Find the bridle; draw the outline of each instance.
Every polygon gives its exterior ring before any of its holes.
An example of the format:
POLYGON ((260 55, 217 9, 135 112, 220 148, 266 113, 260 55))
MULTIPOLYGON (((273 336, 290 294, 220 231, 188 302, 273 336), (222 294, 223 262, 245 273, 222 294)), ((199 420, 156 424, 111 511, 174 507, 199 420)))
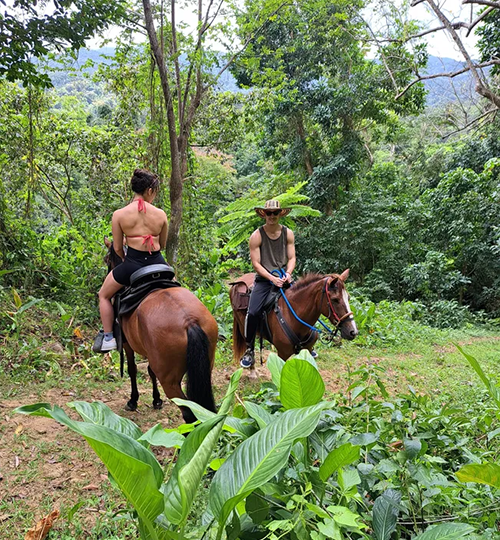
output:
MULTIPOLYGON (((338 316, 332 304, 330 296, 328 292, 328 286, 331 282, 332 276, 326 276, 325 281, 325 285, 322 289, 322 295, 320 308, 323 302, 323 297, 325 294, 327 298, 328 314, 328 318, 334 325, 334 329, 329 328, 320 318, 317 322, 323 326, 327 333, 301 319, 295 312, 284 292, 281 287, 280 294, 276 299, 274 309, 277 319, 284 333, 292 343, 297 353, 308 342, 315 331, 324 342, 329 342, 334 341, 343 323, 354 319, 353 313, 349 311, 341 317, 338 316), (278 300, 281 295, 292 314, 301 324, 310 329, 310 335, 304 340, 300 340, 288 325, 285 320, 278 305, 278 300), (334 324, 329 317, 333 315, 336 321, 334 324)), ((283 271, 273 271, 272 273, 276 272, 278 276, 283 277, 283 271)))
POLYGON ((327 317, 334 326, 334 335, 336 335, 340 328, 343 323, 347 321, 352 321, 354 317, 352 312, 350 311, 346 313, 341 317, 339 317, 334 308, 332 304, 328 289, 331 277, 330 275, 325 278, 325 285, 322 292, 322 296, 321 305, 323 302, 323 296, 326 296, 328 309, 328 313, 327 317), (332 314, 336 322, 334 324, 331 320, 331 316, 332 314))

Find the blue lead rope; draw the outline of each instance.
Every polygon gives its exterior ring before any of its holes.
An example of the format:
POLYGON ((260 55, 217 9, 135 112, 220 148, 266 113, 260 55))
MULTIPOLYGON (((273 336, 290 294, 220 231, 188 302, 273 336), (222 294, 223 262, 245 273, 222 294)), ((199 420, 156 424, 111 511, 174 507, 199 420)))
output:
MULTIPOLYGON (((287 298, 283 289, 284 288, 280 288, 280 292, 292 314, 299 322, 313 331, 320 333, 323 331, 315 327, 302 320, 295 312, 287 298)), ((286 272, 282 269, 272 270, 271 274, 276 275, 281 278, 286 277, 286 272)), ((318 318, 318 322, 331 334, 334 334, 334 331, 332 330, 320 320, 318 318)))

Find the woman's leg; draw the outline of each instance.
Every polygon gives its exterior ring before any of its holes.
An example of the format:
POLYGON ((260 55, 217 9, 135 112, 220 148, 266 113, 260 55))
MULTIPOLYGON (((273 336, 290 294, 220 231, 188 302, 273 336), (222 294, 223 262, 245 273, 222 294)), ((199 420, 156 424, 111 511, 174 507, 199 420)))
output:
POLYGON ((113 307, 111 303, 111 299, 115 293, 116 293, 125 286, 115 280, 111 271, 107 276, 99 292, 99 308, 104 331, 106 333, 111 333, 113 329, 114 314, 113 307))

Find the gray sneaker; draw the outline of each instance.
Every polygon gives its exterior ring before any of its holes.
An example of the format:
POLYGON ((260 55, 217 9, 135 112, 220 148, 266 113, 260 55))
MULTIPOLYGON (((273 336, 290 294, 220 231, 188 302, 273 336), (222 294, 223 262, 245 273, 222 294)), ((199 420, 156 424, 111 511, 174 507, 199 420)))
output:
POLYGON ((115 337, 110 340, 105 340, 104 338, 101 348, 101 352, 106 352, 117 349, 117 345, 115 337))
POLYGON ((249 347, 241 359, 240 362, 241 367, 248 369, 255 363, 254 353, 254 349, 253 349, 249 347))

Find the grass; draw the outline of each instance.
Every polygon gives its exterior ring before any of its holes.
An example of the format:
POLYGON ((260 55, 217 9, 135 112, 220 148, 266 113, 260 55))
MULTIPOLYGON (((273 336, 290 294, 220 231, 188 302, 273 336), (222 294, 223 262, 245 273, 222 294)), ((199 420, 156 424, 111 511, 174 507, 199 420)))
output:
POLYGON ((327 377, 333 390, 337 385, 339 390, 346 386, 345 381, 349 379, 349 373, 364 365, 375 364, 385 370, 385 382, 390 392, 394 394, 405 393, 410 385, 420 392, 436 397, 441 396, 459 403, 464 399, 468 402, 474 401, 474 397, 481 385, 476 375, 454 344, 460 344, 470 354, 479 359, 485 372, 494 378, 498 377, 498 366, 500 362, 500 333, 478 329, 473 329, 466 331, 441 331, 438 339, 421 339, 410 343, 406 342, 400 345, 364 347, 360 348, 355 342, 342 344, 341 348, 318 348, 320 355, 318 362, 319 368, 332 374, 327 377))

